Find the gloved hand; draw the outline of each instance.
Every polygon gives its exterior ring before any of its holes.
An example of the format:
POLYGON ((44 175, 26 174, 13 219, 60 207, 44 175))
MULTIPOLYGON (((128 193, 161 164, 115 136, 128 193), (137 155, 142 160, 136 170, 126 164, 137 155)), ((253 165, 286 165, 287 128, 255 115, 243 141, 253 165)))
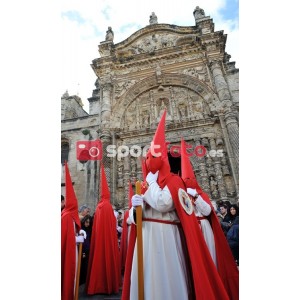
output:
POLYGON ((195 197, 197 193, 196 189, 188 188, 187 189, 187 193, 193 197, 195 197))
POLYGON ((154 174, 151 172, 149 172, 146 178, 146 180, 149 186, 150 186, 150 184, 157 181, 159 171, 158 171, 154 174))
POLYGON ((136 195, 132 196, 131 201, 133 207, 134 207, 138 206, 143 205, 143 197, 141 195, 135 194, 136 195))
POLYGON ((76 240, 76 243, 83 243, 84 241, 84 237, 80 235, 81 236, 75 236, 76 240))
POLYGON ((81 229, 79 232, 79 235, 83 235, 84 239, 86 239, 86 235, 87 236, 85 231, 81 229))

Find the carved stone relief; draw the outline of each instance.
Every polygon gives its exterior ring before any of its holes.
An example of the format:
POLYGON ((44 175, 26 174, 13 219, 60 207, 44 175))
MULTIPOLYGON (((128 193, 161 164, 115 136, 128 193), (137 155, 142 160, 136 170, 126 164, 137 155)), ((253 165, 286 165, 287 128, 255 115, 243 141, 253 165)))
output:
POLYGON ((136 80, 127 80, 124 82, 119 82, 116 84, 115 85, 115 96, 117 99, 126 92, 129 88, 135 84, 136 80))
POLYGON ((142 40, 137 41, 137 42, 132 44, 131 48, 134 50, 135 54, 146 53, 152 52, 163 48, 172 47, 174 46, 178 37, 177 35, 173 34, 152 34, 154 35, 144 37, 142 40))

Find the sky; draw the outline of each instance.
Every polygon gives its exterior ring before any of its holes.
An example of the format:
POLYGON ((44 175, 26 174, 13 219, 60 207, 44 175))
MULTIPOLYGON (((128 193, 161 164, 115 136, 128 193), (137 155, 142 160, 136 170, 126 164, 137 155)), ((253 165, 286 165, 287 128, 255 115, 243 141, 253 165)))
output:
POLYGON ((236 61, 236 67, 239 66, 238 36, 239 28, 239 2, 236 0, 211 0, 195 1, 191 0, 179 1, 164 1, 158 0, 146 1, 130 0, 126 1, 112 0, 66 0, 61 2, 61 42, 62 62, 61 95, 67 90, 70 95, 78 95, 83 100, 84 108, 88 113, 89 106, 87 99, 92 96, 92 92, 95 87, 96 77, 90 65, 93 59, 99 58, 98 45, 104 40, 108 26, 111 26, 114 33, 114 44, 118 43, 124 40, 138 30, 149 25, 149 18, 152 12, 155 12, 159 23, 172 24, 180 26, 194 26, 195 22, 193 12, 197 5, 204 10, 206 16, 210 16, 213 20, 215 25, 215 31, 223 30, 227 37, 226 52, 231 55, 231 61, 236 61))

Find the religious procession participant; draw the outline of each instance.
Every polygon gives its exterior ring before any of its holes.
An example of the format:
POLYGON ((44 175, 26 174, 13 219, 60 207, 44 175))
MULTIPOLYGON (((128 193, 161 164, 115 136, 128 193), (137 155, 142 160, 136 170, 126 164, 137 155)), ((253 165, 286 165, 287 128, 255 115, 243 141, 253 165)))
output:
MULTIPOLYGON (((185 191, 184 183, 180 177, 170 172, 165 139, 165 125, 166 111, 164 111, 149 150, 146 157, 146 164, 148 172, 146 179, 149 186, 144 195, 133 195, 132 200, 132 207, 130 211, 130 218, 134 224, 135 207, 142 205, 143 217, 142 228, 144 268, 143 272, 144 282, 144 300, 153 300, 178 299, 182 300, 195 299, 207 299, 224 300, 229 298, 210 255, 201 232, 196 218, 194 214, 191 200, 185 191)), ((126 262, 122 299, 138 300, 138 288, 137 249, 135 245, 135 237, 131 231, 126 262)), ((137 226, 132 225, 132 229, 137 226)))
POLYGON ((61 213, 61 300, 73 300, 75 291, 76 279, 77 266, 78 258, 78 252, 76 244, 83 243, 86 236, 85 230, 81 230, 81 225, 78 214, 78 204, 76 196, 73 187, 72 182, 67 163, 65 161, 65 183, 66 189, 65 206, 61 213))
POLYGON ((129 209, 127 209, 124 213, 124 215, 122 227, 123 229, 121 237, 120 248, 120 260, 121 270, 122 274, 124 274, 125 266, 127 251, 129 236, 130 234, 131 222, 129 218, 129 210, 132 206, 131 203, 131 199, 133 195, 133 191, 132 186, 130 180, 129 182, 129 193, 128 197, 129 201, 129 209))
POLYGON ((203 191, 198 183, 191 164, 189 156, 187 154, 187 149, 185 141, 182 138, 181 143, 181 176, 187 188, 187 193, 192 196, 192 200, 195 212, 197 218, 209 251, 217 268, 226 290, 231 300, 239 300, 239 279, 238 270, 225 236, 219 222, 218 218, 207 194, 203 192, 203 191))
POLYGON ((118 238, 116 232, 116 220, 112 206, 110 202, 110 193, 106 178, 103 164, 101 164, 101 195, 95 212, 92 231, 87 275, 86 284, 86 292, 88 295, 99 294, 107 294, 118 293, 121 280, 121 274, 119 258, 118 238))

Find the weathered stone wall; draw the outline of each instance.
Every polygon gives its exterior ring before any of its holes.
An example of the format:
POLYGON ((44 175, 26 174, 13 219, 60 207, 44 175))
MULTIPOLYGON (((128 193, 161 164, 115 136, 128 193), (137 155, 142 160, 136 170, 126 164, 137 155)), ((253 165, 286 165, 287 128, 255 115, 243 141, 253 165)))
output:
MULTIPOLYGON (((154 22, 132 34, 129 38, 115 45, 113 41, 113 34, 98 46, 100 57, 93 60, 92 67, 98 78, 91 98, 89 98, 91 116, 62 121, 62 136, 70 140, 70 156, 69 165, 79 203, 87 203, 93 208, 97 205, 98 198, 99 162, 88 162, 84 166, 76 160, 75 143, 78 139, 101 139, 105 148, 109 145, 131 149, 134 145, 143 148, 150 143, 163 110, 167 108, 166 137, 170 143, 169 147, 179 146, 182 136, 194 149, 203 144, 208 154, 204 157, 194 154, 191 159, 198 179, 202 187, 213 200, 223 199, 235 202, 238 198, 238 104, 239 98, 238 71, 235 67, 235 63, 229 62, 230 56, 225 52, 226 36, 222 31, 214 32, 214 25, 211 17, 206 17, 203 10, 198 14, 196 9, 194 13, 196 26, 185 27, 154 22), (82 129, 91 129, 88 137, 82 134, 82 129)), ((129 181, 133 186, 135 181, 142 178, 141 160, 132 154, 125 157, 108 157, 105 151, 103 161, 111 193, 111 201, 118 209, 128 206, 128 193, 129 181)))

